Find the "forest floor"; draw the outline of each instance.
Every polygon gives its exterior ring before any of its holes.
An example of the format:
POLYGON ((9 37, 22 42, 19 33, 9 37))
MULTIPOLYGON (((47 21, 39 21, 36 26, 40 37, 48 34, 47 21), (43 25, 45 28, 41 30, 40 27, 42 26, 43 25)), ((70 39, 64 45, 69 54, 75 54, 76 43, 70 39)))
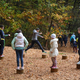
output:
POLYGON ((59 47, 59 55, 57 57, 58 69, 59 67, 58 72, 51 73, 50 71, 50 67, 52 64, 51 60, 49 56, 49 50, 46 50, 47 54, 46 53, 47 57, 48 58, 42 59, 42 54, 43 54, 40 49, 30 49, 26 52, 28 53, 23 53, 25 54, 24 61, 24 73, 22 74, 16 74, 16 55, 14 50, 10 47, 8 47, 6 46, 4 50, 4 59, 2 60, 0 60, 0 80, 80 80, 80 70, 78 69, 76 69, 76 65, 78 61, 78 56, 79 58, 78 54, 74 53, 73 53, 72 49, 69 44, 69 41, 67 47, 60 47, 60 44, 59 47), (66 60, 62 60, 62 55, 63 55, 66 54, 68 58, 66 60))

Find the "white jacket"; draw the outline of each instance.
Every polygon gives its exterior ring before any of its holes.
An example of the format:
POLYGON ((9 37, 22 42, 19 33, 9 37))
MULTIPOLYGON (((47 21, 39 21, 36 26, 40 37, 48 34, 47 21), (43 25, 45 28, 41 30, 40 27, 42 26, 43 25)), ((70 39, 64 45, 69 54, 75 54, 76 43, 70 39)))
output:
POLYGON ((15 39, 15 47, 24 47, 24 38, 25 38, 22 33, 19 33, 15 39))
POLYGON ((56 37, 54 40, 53 38, 50 42, 50 47, 51 45, 50 52, 50 57, 56 57, 58 54, 58 48, 57 50, 58 46, 58 42, 57 44, 58 39, 56 37), (51 54, 51 52, 52 52, 52 53, 51 54))

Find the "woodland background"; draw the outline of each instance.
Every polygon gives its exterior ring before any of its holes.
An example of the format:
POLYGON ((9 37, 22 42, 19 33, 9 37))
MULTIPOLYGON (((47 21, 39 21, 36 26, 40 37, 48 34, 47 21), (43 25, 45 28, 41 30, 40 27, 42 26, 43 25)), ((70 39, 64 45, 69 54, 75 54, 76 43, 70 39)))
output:
POLYGON ((0 24, 3 24, 5 27, 4 31, 6 34, 9 33, 11 34, 11 37, 6 37, 6 45, 8 45, 9 46, 13 37, 14 37, 14 33, 15 33, 17 29, 21 29, 25 37, 28 39, 29 43, 31 42, 31 41, 33 30, 34 29, 38 27, 39 27, 42 33, 43 33, 44 39, 39 38, 40 41, 42 45, 43 46, 47 48, 48 46, 49 41, 50 37, 51 32, 52 33, 56 33, 58 35, 56 36, 63 34, 72 34, 73 32, 77 34, 77 28, 80 27, 80 1, 78 0, 0 0, 0 24))

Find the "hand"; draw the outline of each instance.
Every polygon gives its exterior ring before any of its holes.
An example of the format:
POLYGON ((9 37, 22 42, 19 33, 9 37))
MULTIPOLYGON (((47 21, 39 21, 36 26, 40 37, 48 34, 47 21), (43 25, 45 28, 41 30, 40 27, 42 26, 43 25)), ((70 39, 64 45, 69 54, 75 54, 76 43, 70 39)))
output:
POLYGON ((53 53, 51 50, 50 53, 53 53))
POLYGON ((10 34, 9 35, 10 37, 10 34))
POLYGON ((42 34, 42 32, 38 33, 41 34, 42 34))
POLYGON ((44 38, 43 35, 42 38, 44 38))

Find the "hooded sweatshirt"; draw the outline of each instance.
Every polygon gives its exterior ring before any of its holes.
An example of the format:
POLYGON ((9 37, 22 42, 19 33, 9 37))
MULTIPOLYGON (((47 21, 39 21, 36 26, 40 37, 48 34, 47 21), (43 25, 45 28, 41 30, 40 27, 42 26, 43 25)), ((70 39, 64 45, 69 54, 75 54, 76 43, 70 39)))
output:
POLYGON ((13 49, 21 50, 22 49, 26 49, 28 45, 28 41, 27 40, 23 35, 22 33, 18 33, 16 37, 15 36, 11 43, 13 49))
POLYGON ((38 33, 34 28, 33 33, 32 40, 38 40, 38 36, 42 37, 43 36, 39 35, 39 31, 38 33))
POLYGON ((58 46, 58 42, 57 44, 58 39, 56 37, 54 40, 53 38, 50 42, 50 47, 51 45, 50 52, 50 57, 56 57, 58 54, 58 48, 57 50, 58 46), (51 52, 52 52, 52 53, 51 54, 51 52))

